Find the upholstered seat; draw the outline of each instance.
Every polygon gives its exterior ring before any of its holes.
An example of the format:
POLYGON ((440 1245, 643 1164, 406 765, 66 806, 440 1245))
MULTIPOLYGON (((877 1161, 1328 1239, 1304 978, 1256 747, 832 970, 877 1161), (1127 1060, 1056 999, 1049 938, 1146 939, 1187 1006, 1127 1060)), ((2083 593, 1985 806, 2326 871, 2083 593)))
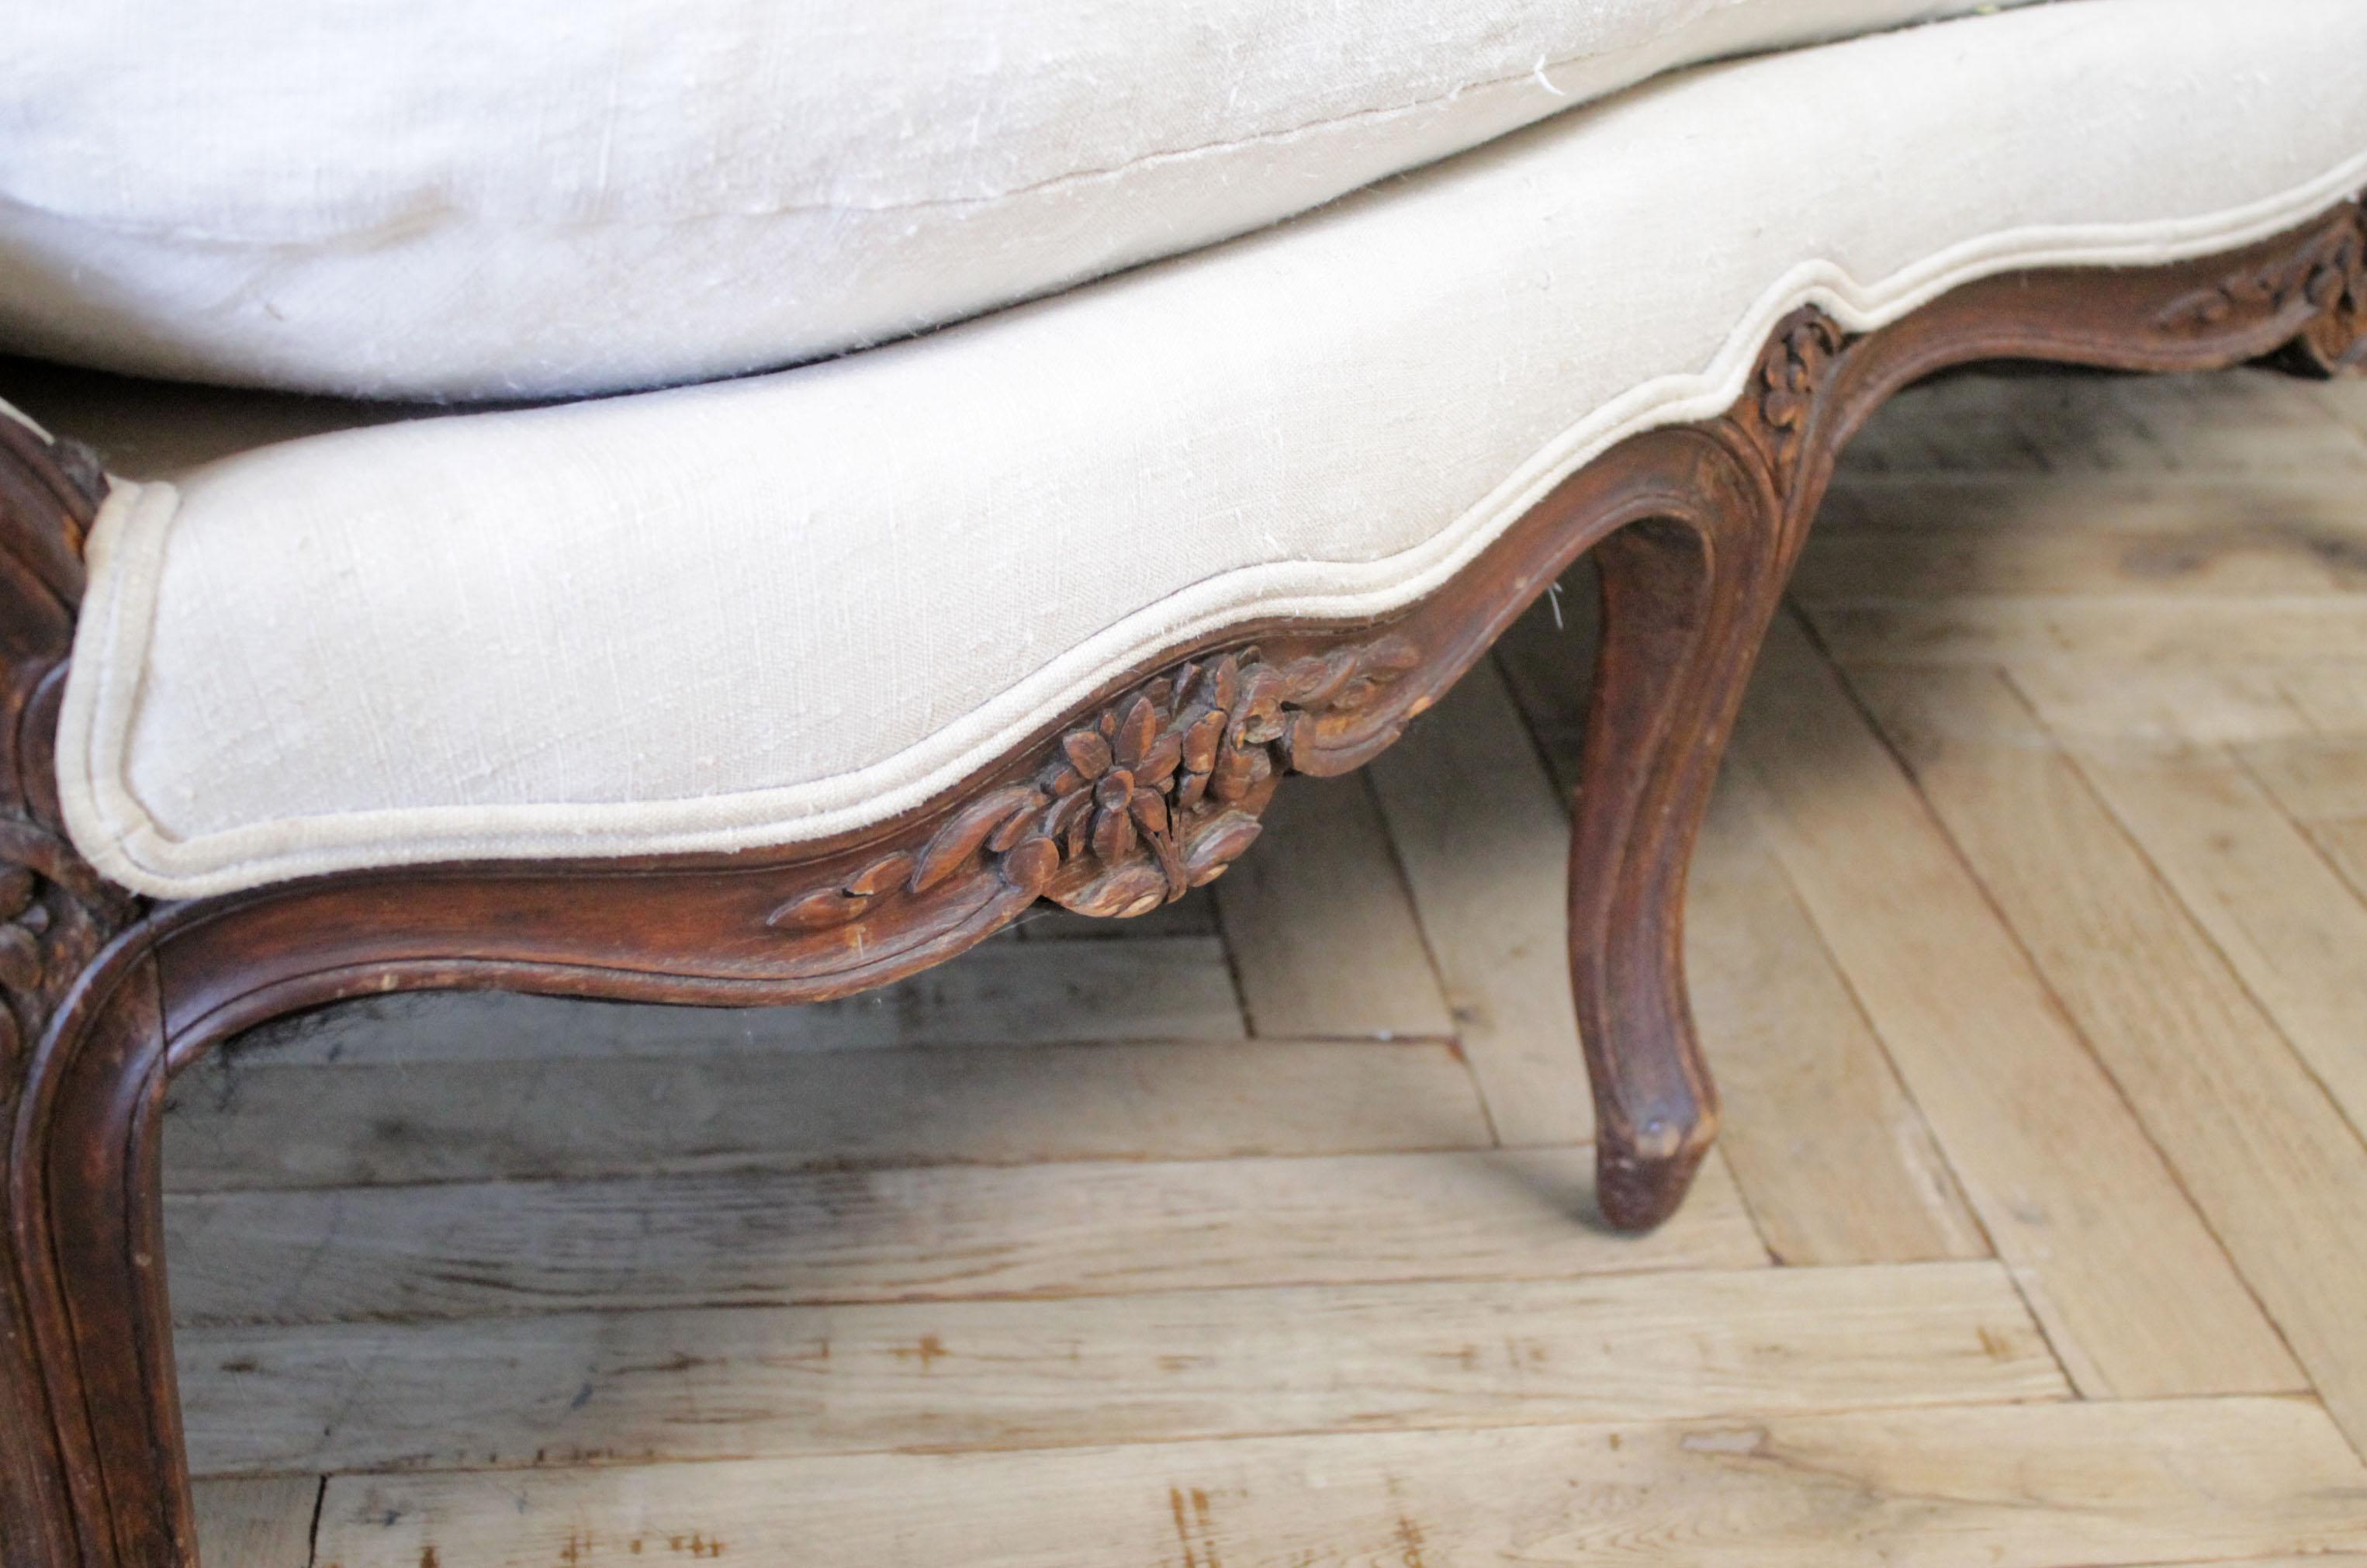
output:
MULTIPOLYGON (((1623 435, 1724 409, 1776 318, 1809 301, 1863 329, 1976 276, 2035 265, 2140 263, 2229 248, 2289 226, 2367 182, 2367 94, 2317 61, 2367 53, 2367 9, 2350 1, 2081 0, 1698 70, 1553 120, 1263 233, 905 344, 757 379, 571 405, 416 419, 265 446, 112 497, 97 528, 60 744, 67 820, 91 862, 132 888, 186 896, 345 868, 457 858, 634 854, 795 843, 885 820, 946 790, 1146 658, 1215 627, 1275 617, 1362 619, 1404 605, 1445 580, 1559 478, 1623 435)), ((105 417, 59 421, 107 438, 105 417)))
POLYGON ((608 392, 777 367, 896 336, 1254 228, 1680 64, 1976 9, 1982 0, 1474 0, 1446 7, 1409 0, 1226 0, 1179 6, 1022 0, 991 6, 832 0, 787 7, 733 0, 543 0, 538 4, 436 0, 321 15, 242 0, 31 7, 9 19, 0 144, 0 343, 142 373, 391 396, 471 397, 608 392))
POLYGON ((1572 1032, 1532 1012, 1518 1048, 1586 1065, 1599 1211, 1625 1231, 1668 1219, 1713 1146, 1718 1100, 1687 1001, 1683 902, 1691 855, 1747 677, 1845 442, 1892 392, 1948 368, 2009 357, 2129 371, 2367 369, 2367 7, 2358 0, 2059 0, 1645 76, 1660 65, 1970 7, 1954 0, 1629 0, 1144 5, 1025 0, 989 9, 742 4, 337 6, 198 2, 127 25, 107 6, 43 6, 12 21, 0 69, 0 342, 34 357, 241 383, 440 398, 616 390, 768 366, 748 379, 470 413, 196 390, 0 364, 0 1553, 10 1568, 189 1568, 196 1531, 172 1363, 158 1131, 170 1075, 245 1028, 339 997, 461 986, 733 1006, 839 998, 918 974, 1051 903, 1093 916, 1144 915, 1252 854, 1277 792, 1373 760, 1421 718, 1569 563, 1591 554, 1600 592, 1567 850, 1572 1032))

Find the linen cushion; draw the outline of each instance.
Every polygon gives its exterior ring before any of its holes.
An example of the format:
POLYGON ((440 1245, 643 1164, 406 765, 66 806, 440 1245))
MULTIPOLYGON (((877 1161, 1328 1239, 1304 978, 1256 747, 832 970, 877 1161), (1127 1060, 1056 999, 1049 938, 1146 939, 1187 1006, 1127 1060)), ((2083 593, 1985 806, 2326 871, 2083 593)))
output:
POLYGON ((2367 93, 2328 61, 2367 58, 2367 8, 2350 0, 2078 0, 1699 70, 1551 121, 1269 231, 922 338, 772 376, 566 406, 415 419, 270 445, 116 495, 101 517, 61 734, 60 783, 75 841, 108 874, 153 893, 195 894, 347 867, 461 858, 623 854, 774 845, 854 828, 923 801, 1175 639, 1263 615, 1368 617, 1444 582, 1565 473, 1624 434, 1725 409, 1774 320, 1806 301, 1870 328, 1970 278, 2028 265, 2146 263, 2230 247, 2286 228, 2367 184, 2367 93))
POLYGON ((1253 228, 1680 63, 1971 9, 1979 0, 1206 0, 1176 6, 1104 0, 1005 0, 989 8, 934 0, 411 0, 313 7, 245 0, 91 0, 17 8, 0 64, 0 346, 146 373, 386 396, 467 398, 615 391, 776 367, 889 338, 1253 228))

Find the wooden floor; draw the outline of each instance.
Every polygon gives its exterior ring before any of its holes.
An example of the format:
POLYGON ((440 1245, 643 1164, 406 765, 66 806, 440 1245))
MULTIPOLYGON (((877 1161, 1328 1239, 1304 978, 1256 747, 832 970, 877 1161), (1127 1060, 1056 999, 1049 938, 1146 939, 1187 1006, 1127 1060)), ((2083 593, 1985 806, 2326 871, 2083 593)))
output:
POLYGON ((485 998, 394 998, 285 1025, 179 1082, 168 1137, 172 1284, 208 1558, 214 1567, 464 1568, 712 1558, 801 1568, 1536 1564, 1945 1568, 2367 1561, 2367 386, 2326 389, 2249 372, 2207 380, 1956 379, 1902 398, 1854 449, 1763 663, 1695 871, 1690 940, 1698 1011, 1727 1100, 1725 1139, 1680 1218, 1641 1241, 1590 1226, 1588 1112, 1560 957, 1562 811, 1579 717, 1587 584, 1574 578, 1365 778, 1285 790, 1264 841, 1208 896, 1127 927, 1047 917, 896 992, 831 1007, 731 1015, 485 998))

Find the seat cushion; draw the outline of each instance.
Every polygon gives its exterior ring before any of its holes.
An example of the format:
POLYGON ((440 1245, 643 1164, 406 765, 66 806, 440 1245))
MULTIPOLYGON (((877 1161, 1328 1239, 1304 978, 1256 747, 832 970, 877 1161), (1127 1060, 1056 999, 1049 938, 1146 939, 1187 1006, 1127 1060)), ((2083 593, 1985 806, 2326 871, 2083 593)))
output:
POLYGON ((246 0, 28 6, 10 18, 0 86, 0 345, 142 373, 383 396, 474 398, 619 391, 778 367, 904 335, 1268 223, 1674 65, 1975 8, 1977 0, 1210 0, 1185 6, 1009 0, 988 8, 923 0, 423 1, 310 11, 246 0))
POLYGON ((2367 185, 2367 95, 2327 60, 2367 58, 2367 8, 2351 0, 2078 0, 1703 69, 1546 123, 1272 230, 922 338, 767 377, 561 406, 414 419, 270 444, 116 494, 100 520, 61 735, 60 782, 75 841, 108 874, 154 893, 196 894, 342 868, 447 858, 628 854, 782 844, 856 828, 923 802, 1177 640, 1265 615, 1360 619, 1402 606, 1446 580, 1571 469, 1631 431, 1723 411, 1780 315, 1813 301, 1855 329, 1879 325, 1967 278, 2030 265, 2150 264, 2265 238, 2367 185))

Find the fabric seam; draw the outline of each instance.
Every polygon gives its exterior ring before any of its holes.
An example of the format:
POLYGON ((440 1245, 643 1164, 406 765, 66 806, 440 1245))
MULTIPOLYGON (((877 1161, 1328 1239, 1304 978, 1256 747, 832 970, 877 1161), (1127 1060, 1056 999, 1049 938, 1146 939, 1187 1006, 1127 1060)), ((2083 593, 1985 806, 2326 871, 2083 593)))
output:
MULTIPOLYGON (((1603 50, 1543 60, 1527 71, 1467 83, 1405 103, 1353 110, 1270 131, 1184 147, 1156 149, 1105 166, 1070 169, 982 194, 920 197, 887 201, 787 201, 734 210, 704 209, 644 219, 596 218, 560 221, 497 217, 503 229, 565 233, 617 228, 653 229, 739 220, 763 220, 810 214, 885 214, 980 207, 1121 178, 1138 171, 1249 150, 1287 147, 1303 139, 1344 128, 1385 125, 1456 104, 1467 97, 1537 82, 1550 95, 1569 101, 1518 122, 1501 135, 1654 85, 1663 77, 1715 67, 1787 49, 1814 48, 1966 19, 1968 13, 1945 13, 1915 17, 1859 31, 1820 31, 1790 42, 1747 43, 1699 59, 1678 55, 1646 76, 1573 99, 1539 79, 1565 69, 1649 53, 1683 35, 1672 32, 1603 50)), ((0 192, 0 205, 129 238, 211 244, 248 252, 312 247, 419 226, 420 217, 398 215, 308 235, 265 238, 176 224, 115 221, 0 192)), ((1424 164, 1470 149, 1467 143, 1424 159, 1424 164)), ((2009 8, 2022 8, 2049 0, 2006 0, 2009 8)), ((447 206, 442 210, 484 217, 474 210, 447 206)), ((1728 15, 1730 5, 1705 17, 1728 15)))

